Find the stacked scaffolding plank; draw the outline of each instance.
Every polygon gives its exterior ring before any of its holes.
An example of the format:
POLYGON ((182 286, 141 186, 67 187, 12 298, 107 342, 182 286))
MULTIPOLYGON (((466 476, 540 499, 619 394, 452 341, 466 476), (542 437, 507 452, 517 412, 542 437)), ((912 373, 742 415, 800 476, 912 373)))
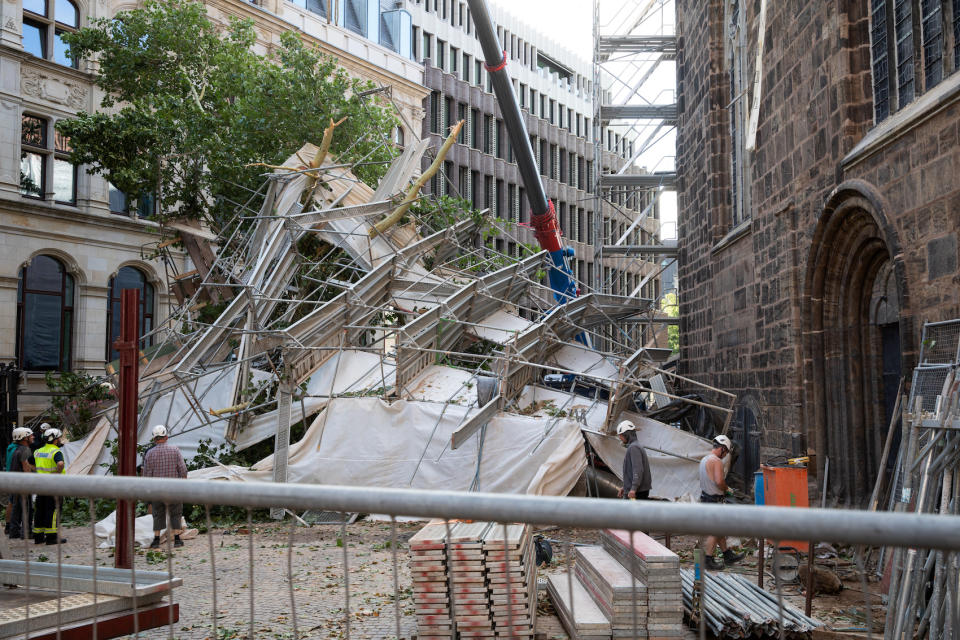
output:
POLYGON ((434 521, 410 539, 410 564, 413 581, 413 599, 420 638, 533 638, 536 621, 536 572, 530 526, 525 524, 505 525, 482 522, 471 523, 434 521))
POLYGON ((420 639, 425 640, 455 637, 451 612, 447 572, 446 524, 442 522, 431 522, 412 537, 409 542, 411 555, 410 566, 413 587, 412 594, 420 639))
POLYGON ((602 547, 645 585, 647 594, 647 632, 649 638, 674 638, 683 636, 683 598, 678 556, 667 548, 643 533, 620 530, 604 530, 601 534, 602 547))
POLYGON ((532 544, 532 532, 530 526, 525 524, 492 525, 483 539, 487 581, 496 637, 524 638, 533 637, 536 619, 536 578, 535 555, 532 544))
POLYGON ((601 546, 588 546, 576 548, 575 573, 580 582, 609 621, 612 638, 625 638, 630 637, 647 638, 647 588, 601 546))
POLYGON ((480 522, 478 523, 456 523, 452 525, 447 539, 448 547, 448 570, 451 576, 450 581, 453 598, 452 610, 458 636, 462 638, 491 638, 495 635, 488 590, 485 573, 484 537, 491 527, 490 523, 480 522))

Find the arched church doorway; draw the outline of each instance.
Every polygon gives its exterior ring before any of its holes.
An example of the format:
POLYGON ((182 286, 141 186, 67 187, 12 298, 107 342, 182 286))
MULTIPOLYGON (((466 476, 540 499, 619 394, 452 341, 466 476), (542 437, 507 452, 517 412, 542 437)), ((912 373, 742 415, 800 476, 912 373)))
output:
POLYGON ((881 463, 880 459, 901 376, 901 311, 905 294, 896 240, 886 223, 881 200, 868 185, 852 181, 835 190, 817 224, 806 269, 803 317, 804 345, 805 413, 809 437, 817 452, 818 477, 822 479, 826 457, 830 459, 828 494, 851 506, 867 501, 881 463))

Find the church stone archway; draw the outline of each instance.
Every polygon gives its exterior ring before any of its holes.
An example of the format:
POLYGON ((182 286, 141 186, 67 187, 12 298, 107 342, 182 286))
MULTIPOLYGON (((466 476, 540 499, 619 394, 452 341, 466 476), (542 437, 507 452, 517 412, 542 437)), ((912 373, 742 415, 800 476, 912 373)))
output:
POLYGON ((829 198, 815 230, 805 273, 803 324, 805 415, 809 441, 815 446, 821 488, 826 457, 830 459, 828 494, 851 506, 867 501, 880 464, 880 457, 901 374, 901 329, 906 296, 904 271, 897 240, 886 219, 882 198, 866 183, 851 180, 838 187, 829 198))

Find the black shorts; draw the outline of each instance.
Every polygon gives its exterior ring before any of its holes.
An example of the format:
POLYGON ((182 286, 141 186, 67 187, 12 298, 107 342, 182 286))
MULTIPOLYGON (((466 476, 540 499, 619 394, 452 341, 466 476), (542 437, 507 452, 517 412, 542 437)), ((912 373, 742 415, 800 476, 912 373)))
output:
POLYGON ((725 503, 725 495, 712 495, 704 493, 701 493, 700 502, 705 503, 725 503))

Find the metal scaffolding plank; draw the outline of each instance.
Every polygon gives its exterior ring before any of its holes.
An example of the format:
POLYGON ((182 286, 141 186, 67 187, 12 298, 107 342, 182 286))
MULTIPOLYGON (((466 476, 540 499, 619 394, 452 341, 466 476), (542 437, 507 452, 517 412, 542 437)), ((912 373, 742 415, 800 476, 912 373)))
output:
POLYGON ((664 187, 671 188, 675 187, 677 174, 674 172, 663 172, 661 173, 639 174, 606 174, 601 177, 601 183, 603 187, 608 188, 612 187, 635 188, 651 188, 664 187))
POLYGON ((677 118, 677 104, 635 104, 623 105, 605 104, 600 107, 601 120, 605 121, 616 120, 662 120, 675 122, 677 118))
POLYGON ((611 36, 598 36, 598 53, 602 55, 608 55, 616 53, 644 53, 649 52, 676 54, 676 37, 672 35, 615 35, 611 36))
POLYGON ((604 245, 603 250, 603 256, 618 255, 646 255, 677 256, 679 250, 677 246, 655 245, 604 245))

